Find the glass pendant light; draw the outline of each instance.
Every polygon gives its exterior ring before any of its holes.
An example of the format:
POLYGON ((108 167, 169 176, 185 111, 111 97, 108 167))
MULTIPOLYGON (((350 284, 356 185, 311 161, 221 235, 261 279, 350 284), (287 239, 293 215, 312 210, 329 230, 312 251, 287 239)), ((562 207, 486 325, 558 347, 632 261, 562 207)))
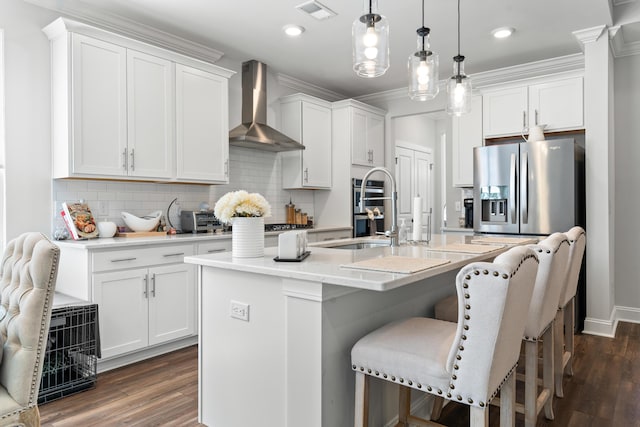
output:
POLYGON ((416 30, 418 36, 417 45, 418 50, 408 58, 409 88, 409 95, 411 99, 422 101, 433 99, 438 93, 438 55, 430 50, 429 37, 430 29, 424 26, 424 0, 422 2, 422 26, 416 30))
POLYGON ((460 55, 460 0, 458 0, 458 54, 453 59, 453 75, 449 80, 447 86, 448 101, 446 109, 448 113, 457 116, 470 112, 472 86, 470 77, 465 74, 464 69, 464 56, 460 55))
POLYGON ((381 76, 386 72, 389 67, 389 26, 386 17, 377 13, 378 9, 378 0, 364 0, 364 14, 355 20, 352 27, 353 51, 353 68, 357 75, 368 78, 381 76))

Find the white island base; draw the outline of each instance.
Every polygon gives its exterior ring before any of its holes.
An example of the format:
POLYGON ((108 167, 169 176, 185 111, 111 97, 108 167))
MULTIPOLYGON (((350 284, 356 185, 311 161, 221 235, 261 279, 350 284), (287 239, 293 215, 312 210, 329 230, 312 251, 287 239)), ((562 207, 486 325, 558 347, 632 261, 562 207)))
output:
MULTIPOLYGON (((412 316, 432 316, 434 303, 455 291, 455 276, 460 267, 472 261, 492 258, 502 251, 481 255, 429 252, 428 248, 406 247, 392 249, 387 247, 358 250, 311 248, 312 256, 300 263, 278 263, 273 261, 277 248, 268 248, 263 259, 233 259, 229 253, 186 258, 186 262, 200 264, 199 371, 199 421, 210 427, 250 426, 273 427, 337 427, 353 425, 354 401, 354 376, 350 364, 350 350, 357 340, 369 332, 391 321, 412 316), (397 274, 339 268, 343 264, 388 255, 448 258, 451 263, 414 274, 397 274), (231 301, 248 305, 248 321, 231 317, 231 301)), ((383 426, 397 418, 397 386, 373 380, 370 390, 370 425, 383 426)), ((424 394, 416 393, 413 400, 424 402, 424 394)))

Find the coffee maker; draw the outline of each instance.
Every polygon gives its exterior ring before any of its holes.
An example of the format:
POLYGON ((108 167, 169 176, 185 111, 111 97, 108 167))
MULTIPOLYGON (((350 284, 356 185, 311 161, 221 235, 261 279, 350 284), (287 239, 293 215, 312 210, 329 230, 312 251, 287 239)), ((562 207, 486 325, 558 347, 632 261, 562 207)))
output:
POLYGON ((465 198, 463 201, 465 216, 465 222, 464 227, 467 228, 473 228, 473 198, 465 198))

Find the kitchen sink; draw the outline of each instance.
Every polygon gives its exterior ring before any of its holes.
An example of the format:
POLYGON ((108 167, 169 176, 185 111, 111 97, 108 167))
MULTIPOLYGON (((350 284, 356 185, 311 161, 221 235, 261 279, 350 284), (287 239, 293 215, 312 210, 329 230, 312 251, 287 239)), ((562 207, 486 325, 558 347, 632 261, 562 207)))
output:
POLYGON ((351 250, 358 249, 364 249, 368 248, 379 247, 390 246, 390 241, 386 240, 377 240, 379 241, 374 241, 358 242, 352 243, 338 244, 334 246, 326 246, 328 247, 338 249, 347 249, 351 250))

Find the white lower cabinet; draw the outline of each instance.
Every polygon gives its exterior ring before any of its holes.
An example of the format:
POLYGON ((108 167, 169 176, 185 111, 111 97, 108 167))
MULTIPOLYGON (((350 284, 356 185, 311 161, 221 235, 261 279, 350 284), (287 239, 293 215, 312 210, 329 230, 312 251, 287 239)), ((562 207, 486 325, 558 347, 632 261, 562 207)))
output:
POLYGON ((129 252, 117 251, 94 254, 94 265, 111 266, 112 271, 96 272, 92 274, 93 290, 93 301, 99 305, 102 357, 109 358, 173 340, 194 335, 196 331, 196 293, 195 266, 182 263, 183 258, 193 254, 193 245, 169 246, 135 250, 129 252), (129 268, 146 262, 153 264, 143 268, 129 268))

